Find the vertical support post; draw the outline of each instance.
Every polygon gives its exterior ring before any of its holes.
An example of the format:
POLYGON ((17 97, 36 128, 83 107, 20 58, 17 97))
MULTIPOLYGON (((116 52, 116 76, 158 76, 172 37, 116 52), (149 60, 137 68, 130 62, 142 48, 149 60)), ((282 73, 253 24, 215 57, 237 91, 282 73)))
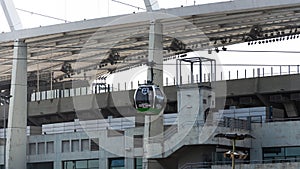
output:
POLYGON ((202 61, 200 61, 199 70, 199 78, 201 84, 202 82, 202 61))
POLYGON ((191 84, 195 83, 194 82, 194 72, 193 67, 194 65, 193 64, 195 63, 191 62, 191 84))
POLYGON ((151 21, 150 25, 149 40, 148 63, 149 61, 150 66, 148 69, 148 74, 147 79, 148 81, 152 81, 154 84, 160 86, 158 87, 163 87, 163 64, 162 66, 163 60, 163 49, 162 40, 163 42, 162 35, 162 24, 157 21, 151 21))
POLYGON ((273 67, 271 67, 271 76, 273 76, 273 67))
POLYGON ((174 76, 173 81, 174 86, 176 84, 176 80, 174 76))
POLYGON ((282 75, 282 66, 280 64, 280 75, 282 75))
POLYGON ((180 62, 179 65, 179 79, 180 77, 179 81, 179 85, 182 85, 182 77, 181 64, 181 60, 178 62, 180 62))
POLYGON ((210 80, 208 81, 212 82, 216 80, 213 78, 214 71, 213 73, 214 69, 213 71, 213 64, 211 60, 210 62, 210 66, 211 70, 209 74, 209 78, 210 80))
POLYGON ((221 72, 221 80, 223 80, 223 72, 221 72))
POLYGON ((236 141, 234 138, 232 141, 232 146, 233 150, 232 148, 232 154, 231 159, 232 157, 232 169, 235 169, 235 160, 233 152, 234 154, 235 150, 235 147, 236 141))
POLYGON ((9 107, 7 139, 6 142, 6 164, 5 169, 21 168, 26 168, 26 152, 27 138, 26 134, 27 118, 27 48, 26 44, 22 41, 19 40, 14 43, 13 66, 11 84, 11 92, 12 98, 9 107))
POLYGON ((168 86, 168 77, 166 77, 166 86, 168 86))
MULTIPOLYGON (((148 68, 148 74, 147 79, 152 81, 153 84, 158 85, 162 90, 163 88, 163 37, 162 33, 163 29, 162 25, 159 21, 155 20, 150 22, 149 39, 148 61, 151 67, 148 68)), ((144 146, 145 156, 147 162, 143 168, 151 169, 154 168, 158 168, 159 164, 158 163, 149 161, 148 158, 150 158, 154 155, 153 152, 154 150, 149 141, 150 139, 158 140, 155 142, 160 143, 160 147, 155 146, 155 152, 162 154, 164 149, 163 146, 163 118, 163 114, 156 115, 145 115, 144 137, 147 141, 144 142, 144 146)))

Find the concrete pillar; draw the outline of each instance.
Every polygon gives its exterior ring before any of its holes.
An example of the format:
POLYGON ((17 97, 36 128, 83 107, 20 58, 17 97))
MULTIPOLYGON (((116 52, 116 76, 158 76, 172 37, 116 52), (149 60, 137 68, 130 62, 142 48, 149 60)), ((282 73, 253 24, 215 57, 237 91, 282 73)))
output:
POLYGON ((135 168, 134 164, 135 166, 134 162, 134 158, 125 158, 125 168, 128 169, 134 169, 135 168))
POLYGON ((162 24, 157 21, 151 21, 150 25, 149 38, 149 43, 148 60, 149 64, 148 69, 148 73, 147 80, 151 81, 156 85, 160 86, 161 88, 163 85, 163 46, 162 41, 163 43, 163 37, 162 32, 163 34, 163 29, 162 24))
POLYGON ((11 93, 12 97, 10 103, 8 119, 8 128, 6 146, 6 169, 17 169, 21 168, 26 169, 26 148, 27 138, 26 134, 27 118, 27 47, 25 43, 21 41, 17 41, 14 43, 13 66, 12 70, 11 87, 11 93))
MULTIPOLYGON (((152 21, 150 26, 149 37, 149 45, 148 60, 149 64, 148 73, 147 79, 153 82, 153 84, 158 85, 162 90, 163 84, 163 46, 162 24, 157 21, 152 21)), ((155 156, 161 156, 164 150, 163 145, 163 114, 155 115, 145 116, 145 126, 144 137, 147 141, 144 141, 144 148, 146 159, 155 156), (149 140, 154 140, 151 144, 149 140)), ((153 161, 144 163, 148 169, 157 168, 157 164, 153 161)))

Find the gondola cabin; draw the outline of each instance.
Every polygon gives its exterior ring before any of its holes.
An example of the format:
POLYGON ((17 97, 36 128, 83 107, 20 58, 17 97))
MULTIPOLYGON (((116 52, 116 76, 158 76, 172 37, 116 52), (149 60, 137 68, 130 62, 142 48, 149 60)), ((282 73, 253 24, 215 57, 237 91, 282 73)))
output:
POLYGON ((141 113, 148 114, 158 114, 162 112, 164 110, 166 102, 165 101, 165 96, 161 89, 158 86, 154 85, 140 85, 136 90, 134 96, 134 105, 137 111, 141 113))

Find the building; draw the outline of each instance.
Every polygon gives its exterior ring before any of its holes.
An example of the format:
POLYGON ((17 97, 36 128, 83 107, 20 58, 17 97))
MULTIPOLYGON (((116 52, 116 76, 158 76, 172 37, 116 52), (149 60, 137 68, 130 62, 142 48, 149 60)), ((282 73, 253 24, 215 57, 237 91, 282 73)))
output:
POLYGON ((281 38, 297 38, 299 25, 298 12, 300 1, 237 1, 160 10, 151 14, 145 13, 111 17, 24 30, 18 30, 0 35, 0 53, 4 60, 0 68, 1 74, 1 98, 2 124, 7 130, 2 129, 2 148, 0 154, 0 163, 8 168, 18 168, 26 166, 31 169, 42 168, 68 169, 81 168, 135 169, 144 168, 178 168, 182 169, 195 168, 230 168, 230 160, 224 157, 224 153, 233 148, 230 140, 214 137, 220 133, 250 134, 256 138, 236 141, 236 151, 247 154, 247 158, 235 160, 242 168, 299 168, 300 146, 298 142, 299 92, 299 66, 296 66, 295 75, 290 75, 292 66, 288 66, 288 75, 284 75, 280 68, 279 76, 274 76, 273 68, 269 77, 264 77, 264 69, 259 69, 248 79, 224 81, 215 67, 214 58, 198 57, 186 59, 186 53, 206 49, 211 53, 214 47, 214 53, 220 52, 218 48, 231 44, 246 42, 252 44, 272 41, 281 38), (137 66, 146 65, 152 68, 152 79, 158 86, 163 86, 163 61, 178 60, 174 84, 163 87, 167 97, 167 104, 163 114, 152 116, 137 113, 133 106, 133 84, 128 82, 124 84, 124 90, 120 90, 119 84, 109 85, 100 81, 106 79, 107 75, 118 72, 124 72, 137 66), (189 64, 191 72, 181 72, 181 61, 189 64), (204 60, 211 62, 205 72, 202 66, 204 60), (182 84, 182 78, 186 78, 189 83, 182 84), (100 80, 92 85, 88 82, 100 80), (193 66, 201 67, 195 70, 193 66))

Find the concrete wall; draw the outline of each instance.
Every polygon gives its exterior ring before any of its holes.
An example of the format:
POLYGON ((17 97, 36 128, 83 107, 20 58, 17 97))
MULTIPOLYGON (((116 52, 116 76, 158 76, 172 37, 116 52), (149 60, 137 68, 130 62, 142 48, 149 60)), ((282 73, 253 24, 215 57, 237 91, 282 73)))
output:
POLYGON ((256 139, 252 139, 251 158, 250 160, 262 160, 262 147, 272 147, 293 146, 300 146, 300 141, 299 143, 300 135, 299 131, 300 129, 300 122, 298 121, 287 121, 283 122, 277 122, 263 123, 259 124, 257 123, 252 124, 252 128, 251 133, 256 139))

